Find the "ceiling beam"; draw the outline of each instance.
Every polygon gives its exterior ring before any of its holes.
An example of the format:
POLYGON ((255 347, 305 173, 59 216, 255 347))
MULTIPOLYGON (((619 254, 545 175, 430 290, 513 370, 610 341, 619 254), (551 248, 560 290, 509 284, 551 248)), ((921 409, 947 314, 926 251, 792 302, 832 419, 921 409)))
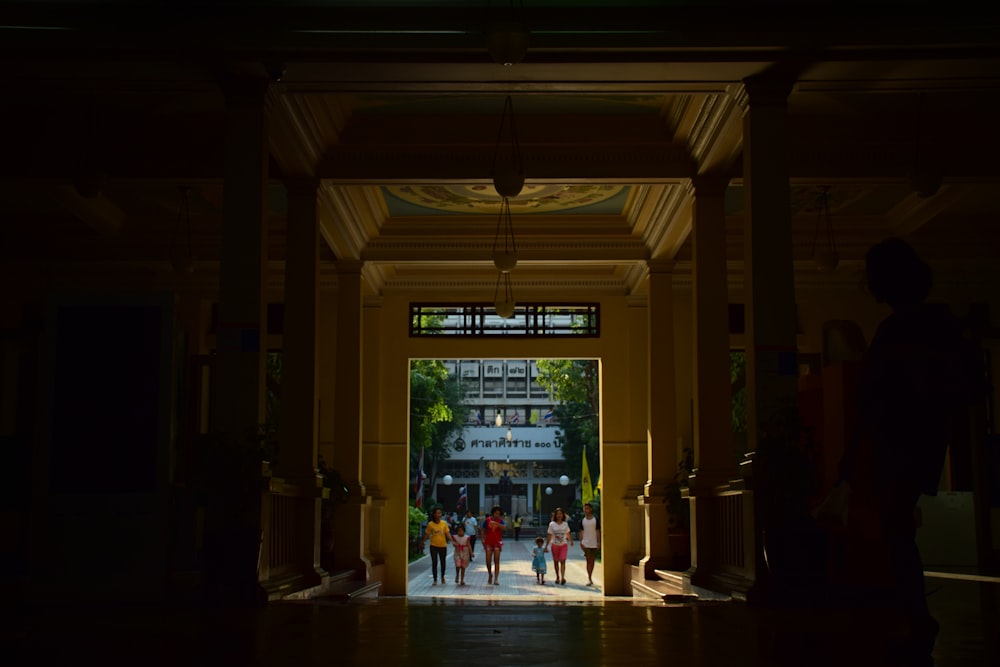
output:
POLYGON ((931 197, 922 197, 917 192, 913 192, 890 209, 886 215, 886 221, 893 236, 907 236, 963 199, 968 194, 968 187, 958 184, 945 184, 931 197))
POLYGON ((123 226, 126 216, 125 212, 103 194, 97 194, 92 197, 81 196, 72 186, 64 185, 57 185, 51 190, 61 206, 102 235, 110 235, 117 234, 123 226))

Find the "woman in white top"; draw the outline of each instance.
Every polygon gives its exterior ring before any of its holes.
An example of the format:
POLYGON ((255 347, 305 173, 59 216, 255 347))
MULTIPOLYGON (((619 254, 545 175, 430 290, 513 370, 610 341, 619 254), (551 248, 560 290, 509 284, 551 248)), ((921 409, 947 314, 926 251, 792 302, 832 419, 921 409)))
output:
POLYGON ((593 508, 590 502, 583 505, 585 516, 581 522, 581 527, 579 535, 582 550, 586 559, 588 579, 587 586, 593 586, 592 576, 595 564, 596 557, 599 552, 600 542, 600 522, 597 516, 593 515, 593 508))
POLYGON ((569 547, 573 544, 572 535, 567 522, 565 513, 562 508, 557 508, 553 514, 553 521, 549 523, 545 548, 547 552, 551 542, 551 550, 556 576, 556 583, 565 585, 565 567, 569 547))

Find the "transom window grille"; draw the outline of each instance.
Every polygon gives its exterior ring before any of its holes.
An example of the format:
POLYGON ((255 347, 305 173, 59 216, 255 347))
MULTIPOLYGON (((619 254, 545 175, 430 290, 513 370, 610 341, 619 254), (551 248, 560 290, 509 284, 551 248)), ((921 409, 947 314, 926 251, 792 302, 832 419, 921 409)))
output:
POLYGON ((535 336, 573 336, 598 337, 600 332, 599 304, 517 304, 513 317, 506 319, 497 316, 493 304, 458 305, 454 304, 410 303, 410 336, 448 335, 469 336, 504 335, 535 336))

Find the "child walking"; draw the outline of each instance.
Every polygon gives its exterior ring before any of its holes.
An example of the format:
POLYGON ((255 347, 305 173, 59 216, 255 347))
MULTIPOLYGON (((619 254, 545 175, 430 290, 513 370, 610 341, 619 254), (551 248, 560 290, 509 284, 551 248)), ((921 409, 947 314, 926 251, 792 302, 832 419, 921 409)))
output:
POLYGON ((546 571, 546 561, 545 554, 546 550, 543 545, 544 540, 541 536, 535 539, 536 546, 532 550, 532 568, 536 575, 536 583, 544 586, 544 578, 546 571))
POLYGON ((466 571, 470 561, 471 551, 469 540, 471 538, 465 534, 465 529, 463 524, 459 523, 457 527, 457 534, 452 536, 452 541, 454 546, 455 582, 461 585, 466 585, 464 580, 466 571))

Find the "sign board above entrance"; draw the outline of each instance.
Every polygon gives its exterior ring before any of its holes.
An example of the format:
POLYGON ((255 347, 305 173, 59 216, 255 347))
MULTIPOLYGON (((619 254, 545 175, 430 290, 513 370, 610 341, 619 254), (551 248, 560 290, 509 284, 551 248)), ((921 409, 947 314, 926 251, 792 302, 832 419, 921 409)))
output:
POLYGON ((506 439, 507 427, 477 426, 464 429, 461 435, 451 442, 451 455, 449 460, 467 461, 472 460, 504 460, 509 456, 512 461, 545 461, 562 460, 562 451, 556 440, 557 427, 515 427, 511 429, 512 439, 509 443, 506 439))

